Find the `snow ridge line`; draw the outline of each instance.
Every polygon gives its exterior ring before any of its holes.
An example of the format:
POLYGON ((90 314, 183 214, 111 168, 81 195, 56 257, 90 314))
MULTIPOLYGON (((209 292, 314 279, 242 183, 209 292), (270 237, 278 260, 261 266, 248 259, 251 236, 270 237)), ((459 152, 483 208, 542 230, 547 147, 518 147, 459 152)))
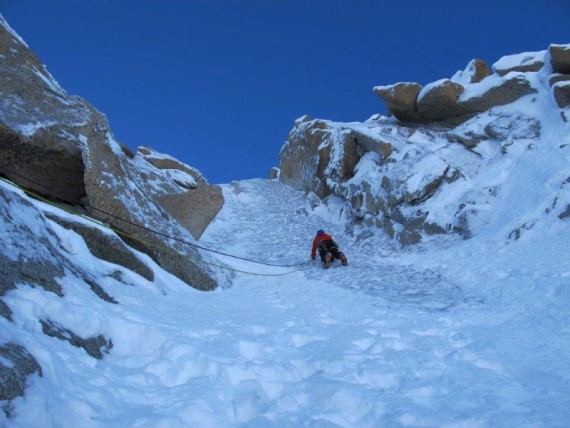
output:
MULTIPOLYGON (((235 258, 259 264, 275 267, 299 267, 283 273, 264 273, 248 271, 231 267, 226 265, 209 262, 201 258, 193 256, 189 254, 178 252, 170 247, 158 245, 122 231, 86 215, 78 213, 72 209, 64 205, 56 203, 32 191, 26 189, 0 176, 0 180, 47 204, 62 210, 72 215, 78 216, 99 226, 112 231, 117 234, 134 240, 148 247, 167 251, 177 255, 186 257, 191 260, 197 263, 241 273, 255 276, 270 277, 284 276, 306 269, 310 262, 305 262, 294 265, 280 265, 270 264, 236 256, 199 246, 178 238, 174 238, 155 230, 141 226, 108 213, 102 210, 97 210, 114 218, 164 237, 172 239, 191 246, 218 254, 235 258)), ((88 205, 83 205, 95 209, 97 209, 88 205)), ((16 173, 19 177, 25 178, 16 173)))

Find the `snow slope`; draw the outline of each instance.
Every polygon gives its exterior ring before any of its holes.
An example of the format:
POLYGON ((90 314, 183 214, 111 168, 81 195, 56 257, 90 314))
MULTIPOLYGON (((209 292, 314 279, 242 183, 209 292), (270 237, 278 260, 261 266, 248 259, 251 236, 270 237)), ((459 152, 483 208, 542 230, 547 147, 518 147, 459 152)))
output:
MULTIPOLYGON (((51 222, 44 214, 59 210, 29 198, 3 182, 0 186, 16 200, 28 200, 32 207, 15 202, 9 207, 24 227, 45 235, 75 267, 95 277, 117 304, 102 301, 70 270, 61 281, 64 298, 22 282, 3 298, 13 312, 13 324, 0 316, 0 344, 10 341, 25 345, 42 367, 43 375, 29 377, 25 396, 14 399, 0 414, 0 427, 218 427, 222 426, 277 427, 311 426, 324 427, 429 426, 462 427, 512 426, 563 427, 570 418, 570 317, 568 313, 570 277, 568 223, 548 218, 528 230, 524 228, 518 240, 509 239, 498 226, 469 241, 451 239, 403 251, 379 234, 357 243, 344 232, 343 204, 313 205, 300 193, 274 181, 254 180, 224 185, 225 207, 203 236, 202 244, 247 257, 280 264, 303 263, 308 260, 311 241, 318 227, 332 233, 349 259, 349 267, 334 266, 325 272, 316 262, 290 268, 270 267, 218 256, 220 262, 257 275, 234 272, 233 287, 205 293, 193 289, 158 267, 146 255, 138 255, 155 273, 154 282, 92 256, 80 236, 51 222), (112 340, 113 346, 101 361, 92 358, 84 350, 43 334, 38 320, 50 318, 84 337, 100 334, 112 340)), ((5 228, 0 232, 4 248, 18 241, 18 231, 5 228)), ((42 250, 20 241, 30 256, 42 250)))

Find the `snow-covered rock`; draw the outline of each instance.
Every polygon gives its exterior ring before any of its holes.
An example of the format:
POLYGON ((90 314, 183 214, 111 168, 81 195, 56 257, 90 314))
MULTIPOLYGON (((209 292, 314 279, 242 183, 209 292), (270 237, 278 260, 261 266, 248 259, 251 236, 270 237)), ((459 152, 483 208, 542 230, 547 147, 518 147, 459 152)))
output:
POLYGON ((503 77, 491 76, 476 84, 469 86, 461 96, 457 99, 459 107, 470 113, 474 113, 483 112, 497 106, 509 104, 524 96, 538 92, 532 85, 529 79, 524 73, 513 73, 503 77))
POLYGON ((42 376, 42 371, 41 367, 36 360, 23 346, 13 343, 0 344, 0 361, 3 361, 0 365, 0 402, 12 400, 19 396, 23 396, 25 391, 25 387, 29 377, 34 374, 42 376))
POLYGON ((269 179, 274 180, 279 178, 280 172, 279 168, 275 167, 272 167, 269 172, 268 177, 269 179))
POLYGON ((332 180, 343 182, 352 177, 354 168, 359 159, 362 149, 358 144, 355 137, 349 128, 344 129, 334 126, 328 121, 314 120, 307 122, 297 122, 295 127, 289 135, 288 143, 281 149, 280 180, 298 189, 313 191, 323 198, 331 194, 332 190, 328 181, 329 176, 332 180))
POLYGON ((504 76, 511 72, 535 72, 541 69, 545 63, 545 56, 546 50, 536 52, 528 52, 504 56, 492 65, 494 71, 501 76, 504 76))
POLYGON ((170 252, 199 256, 194 248, 179 242, 172 242, 164 236, 174 236, 182 241, 195 242, 223 205, 223 198, 219 187, 211 186, 198 171, 168 156, 159 154, 149 149, 136 155, 115 139, 105 116, 80 97, 68 95, 4 20, 0 18, 0 92, 2 99, 0 106, 0 171, 13 181, 42 195, 74 205, 84 205, 90 214, 130 236, 130 243, 145 251, 163 266, 193 286, 202 289, 216 288, 216 272, 185 258, 179 260, 170 252), (151 233, 148 228, 160 233, 151 233))
MULTIPOLYGON (((388 113, 400 121, 420 124, 437 122, 450 127, 467 120, 474 115, 488 110, 494 107, 512 103, 522 97, 535 93, 537 89, 532 82, 536 80, 536 73, 560 75, 570 74, 570 61, 567 54, 570 50, 567 45, 551 45, 548 50, 506 56, 497 61, 493 66, 495 72, 493 75, 485 62, 478 59, 472 60, 463 71, 458 71, 449 79, 441 79, 423 86, 410 82, 391 85, 374 87, 374 92, 385 101, 388 113), (545 60, 548 53, 552 65, 545 60)), ((559 104, 564 105, 563 101, 559 104)))
POLYGON ((223 196, 219 186, 211 186, 203 175, 196 169, 168 155, 160 153, 148 147, 138 147, 137 152, 137 161, 140 156, 146 161, 160 170, 172 181, 182 188, 177 191, 173 189, 165 183, 160 184, 156 182, 153 187, 159 186, 159 190, 156 194, 156 198, 161 206, 192 234, 195 239, 199 239, 206 228, 223 206, 223 196))
POLYGON ((560 81, 556 83, 552 86, 553 94, 555 100, 559 107, 563 109, 570 107, 570 81, 566 80, 567 81, 560 81))
POLYGON ((550 56, 550 63, 552 67, 552 71, 555 73, 570 74, 570 44, 551 44, 548 49, 548 52, 550 56))
MULTIPOLYGON (((363 123, 338 123, 322 120, 297 122, 280 154, 281 182, 307 192, 313 192, 325 201, 333 197, 342 199, 353 221, 351 229, 360 236, 368 236, 367 228, 378 227, 404 244, 415 244, 438 234, 456 233, 465 238, 471 237, 482 229, 492 214, 494 204, 501 196, 503 185, 512 179, 506 172, 512 171, 516 177, 520 158, 536 156, 537 169, 541 164, 537 148, 548 151, 566 150, 553 139, 553 135, 562 136, 567 134, 567 118, 555 110, 568 106, 568 82, 563 75, 552 75, 543 63, 539 72, 511 71, 504 76, 494 74, 471 81, 475 66, 474 62, 463 75, 456 75, 453 80, 444 79, 425 86, 417 93, 416 108, 411 102, 405 105, 410 112, 416 109, 425 123, 411 123, 399 119, 376 117, 363 123)), ((388 87, 378 87, 374 90, 387 100, 389 106, 399 89, 412 87, 406 83, 388 87)), ((503 59, 497 63, 502 66, 527 60, 518 56, 503 59)))
POLYGON ((292 129, 289 140, 281 151, 281 170, 280 181, 299 189, 315 193, 323 199, 334 195, 346 201, 357 225, 361 223, 382 228, 391 236, 406 244, 419 242, 422 233, 441 233, 459 226, 448 217, 449 224, 433 223, 427 219, 427 211, 422 210, 422 204, 434 194, 444 182, 450 182, 463 178, 459 170, 466 158, 476 158, 459 147, 457 152, 462 155, 461 162, 458 158, 453 166, 437 155, 431 153, 430 146, 434 146, 441 152, 445 146, 452 145, 442 137, 448 134, 446 130, 432 130, 427 132, 395 124, 388 119, 363 124, 326 122, 317 120, 292 129), (350 148, 349 163, 344 156, 348 144, 350 148), (319 148, 309 154, 306 147, 319 148), (348 169, 349 165, 354 165, 353 170, 348 169))
POLYGON ((486 77, 492 74, 490 69, 486 62, 480 59, 472 59, 464 70, 456 72, 456 74, 452 76, 450 80, 465 85, 473 83, 478 83, 486 77))
POLYGON ((419 114, 417 106, 417 101, 418 95, 422 89, 422 86, 416 83, 408 82, 401 82, 393 85, 383 86, 377 86, 373 88, 375 94, 385 101, 388 111, 400 120, 408 122, 421 122, 424 120, 419 114))
POLYGON ((134 272, 151 281, 153 280, 154 274, 133 252, 131 248, 127 245, 113 233, 92 227, 87 222, 76 221, 49 213, 45 215, 51 220, 65 228, 73 231, 82 237, 90 252, 96 257, 102 260, 122 266, 134 272))
POLYGON ((418 95, 417 102, 418 111, 421 116, 429 122, 436 122, 465 115, 465 110, 456 102, 466 89, 461 84, 448 79, 443 79, 425 86, 418 95))
POLYGON ((183 163, 169 155, 160 153, 149 147, 137 147, 137 154, 143 157, 148 162, 157 168, 162 170, 166 170, 176 183, 183 187, 190 189, 194 189, 200 184, 208 184, 207 180, 197 169, 183 163))

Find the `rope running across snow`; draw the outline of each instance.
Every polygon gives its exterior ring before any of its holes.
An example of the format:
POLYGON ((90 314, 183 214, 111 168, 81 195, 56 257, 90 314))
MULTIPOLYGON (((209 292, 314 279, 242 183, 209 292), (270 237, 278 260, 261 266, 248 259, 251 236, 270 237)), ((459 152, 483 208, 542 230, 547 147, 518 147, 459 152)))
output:
MULTIPOLYGON (((247 271, 220 264, 209 262, 203 259, 187 254, 179 252, 169 247, 154 244, 106 224, 83 214, 78 213, 74 210, 62 204, 57 203, 10 181, 2 179, 6 183, 16 186, 29 195, 49 205, 56 207, 73 215, 77 215, 89 221, 127 238, 137 241, 146 246, 157 249, 169 251, 178 255, 186 257, 196 262, 240 273, 258 276, 264 276, 268 277, 288 275, 303 270, 308 266, 310 262, 306 262, 289 265, 280 265, 263 262, 234 255, 198 245, 182 239, 170 236, 162 232, 140 225, 107 212, 87 204, 77 201, 82 206, 93 210, 130 225, 174 241, 199 249, 221 255, 257 264, 274 267, 297 267, 297 269, 282 273, 263 273, 247 271)), ((6 171, 23 179, 37 186, 45 188, 44 186, 16 172, 5 167, 1 167, 6 171)), ((70 202, 51 196, 52 198, 60 200, 63 204, 68 204, 70 202)))

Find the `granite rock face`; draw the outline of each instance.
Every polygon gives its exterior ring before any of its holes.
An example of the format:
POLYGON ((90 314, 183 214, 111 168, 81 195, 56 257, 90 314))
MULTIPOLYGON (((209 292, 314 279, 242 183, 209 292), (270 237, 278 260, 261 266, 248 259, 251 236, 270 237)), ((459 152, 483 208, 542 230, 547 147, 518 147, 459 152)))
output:
POLYGON ((148 148, 142 148, 135 154, 114 138, 107 118, 82 98, 68 95, 59 85, 29 48, 4 20, 0 18, 0 91, 3 101, 0 105, 0 173, 14 182, 43 196, 73 205, 84 205, 89 214, 132 237, 129 242, 144 251, 168 270, 168 265, 175 274, 195 288, 209 290, 217 286, 216 275, 212 270, 193 261, 199 259, 197 250, 190 245, 172 244, 163 236, 175 236, 186 242, 195 242, 223 205, 223 195, 218 187, 209 185, 200 172, 169 156, 160 154, 148 148), (187 261, 183 263, 170 261, 179 256, 187 261))
POLYGON ((297 120, 296 125, 289 135, 288 142, 283 148, 280 155, 280 181, 302 190, 315 192, 319 197, 324 198, 331 194, 333 190, 330 183, 344 182, 352 177, 354 168, 364 151, 357 138, 364 142, 365 139, 350 129, 339 129, 330 126, 330 122, 318 120, 305 121, 297 120))

